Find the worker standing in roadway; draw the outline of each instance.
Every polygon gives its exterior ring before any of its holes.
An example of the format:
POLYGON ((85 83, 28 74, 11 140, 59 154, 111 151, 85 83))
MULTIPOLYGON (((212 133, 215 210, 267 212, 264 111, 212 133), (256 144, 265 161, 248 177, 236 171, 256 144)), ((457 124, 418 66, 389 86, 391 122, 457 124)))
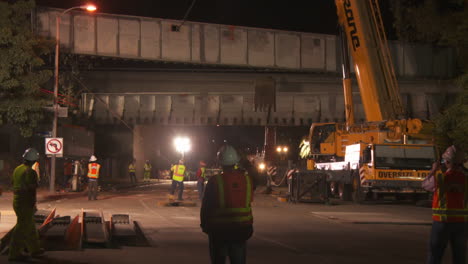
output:
POLYGON ((151 175, 152 165, 151 165, 149 160, 146 160, 145 164, 144 165, 144 182, 149 182, 151 177, 151 175))
POLYGON ((31 257, 43 256, 44 250, 40 248, 38 233, 35 226, 34 219, 36 200, 37 177, 36 172, 32 169, 32 165, 38 160, 39 154, 36 149, 32 148, 27 149, 23 155, 24 163, 14 169, 12 180, 14 197, 13 195, 13 208, 17 217, 17 222, 13 230, 11 239, 8 259, 11 261, 19 261, 24 260, 28 257, 22 254, 23 250, 27 249, 31 257))
POLYGON ((136 173, 135 163, 135 159, 132 159, 132 160, 128 167, 128 171, 131 183, 136 183, 136 178, 135 171, 136 173))
POLYGON ((88 181, 88 200, 95 200, 97 199, 98 187, 98 182, 99 174, 101 166, 98 162, 97 164, 97 158, 93 155, 89 159, 90 163, 88 165, 88 175, 87 173, 88 181))
POLYGON ((204 191, 206 174, 206 164, 204 161, 200 161, 200 167, 197 171, 196 175, 197 179, 197 188, 199 196, 199 199, 202 200, 204 191))
POLYGON ((440 163, 434 163, 431 173, 435 174, 434 175, 435 190, 433 196, 432 212, 433 223, 431 233, 428 264, 440 264, 446 247, 450 240, 452 252, 453 264, 465 264, 467 251, 468 219, 468 175, 464 172, 462 167, 464 156, 463 149, 458 149, 452 145, 442 154, 442 164, 444 173, 437 173, 440 169, 440 163))
POLYGON ((208 234, 211 263, 216 264, 224 263, 228 255, 231 264, 242 264, 246 263, 246 241, 253 235, 253 220, 251 204, 253 197, 253 185, 250 177, 243 169, 234 169, 235 164, 239 162, 240 158, 237 152, 233 147, 228 145, 221 148, 218 154, 218 159, 222 166, 222 173, 218 175, 211 177, 207 183, 200 213, 202 231, 208 234))
POLYGON ((172 195, 174 195, 176 188, 179 188, 178 199, 180 201, 184 200, 183 199, 184 181, 185 174, 186 172, 186 168, 183 160, 179 160, 178 164, 172 166, 171 171, 173 176, 172 177, 172 183, 170 193, 172 195))

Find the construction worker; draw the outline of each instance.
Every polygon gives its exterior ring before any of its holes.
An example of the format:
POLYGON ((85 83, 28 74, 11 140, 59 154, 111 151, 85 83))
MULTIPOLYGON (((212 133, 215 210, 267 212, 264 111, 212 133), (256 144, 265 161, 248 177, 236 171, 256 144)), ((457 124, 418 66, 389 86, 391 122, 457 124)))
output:
POLYGON ((36 257, 44 254, 44 250, 40 248, 38 233, 35 226, 34 219, 36 200, 37 177, 36 173, 31 167, 39 159, 39 154, 35 148, 28 148, 23 155, 24 163, 14 169, 12 180, 13 190, 13 208, 17 217, 17 222, 13 230, 12 236, 10 241, 9 258, 10 261, 18 261, 25 260, 27 257, 21 254, 25 248, 29 252, 31 257, 36 257))
POLYGON ((69 187, 70 181, 73 175, 73 164, 71 159, 66 158, 64 164, 64 168, 63 181, 62 183, 64 188, 65 188, 69 187))
POLYGON ((130 164, 129 163, 128 170, 131 183, 136 183, 136 178, 135 171, 136 173, 135 164, 135 160, 134 158, 130 164))
POLYGON ((435 190, 433 196, 432 212, 433 223, 431 233, 428 264, 437 264, 442 263, 443 254, 447 245, 450 241, 452 252, 453 263, 458 263, 462 264, 466 263, 468 226, 468 176, 462 167, 464 156, 463 150, 452 145, 443 153, 441 163, 434 163, 431 171, 434 175, 435 190), (445 173, 436 173, 442 168, 445 173))
POLYGON ((93 154, 90 158, 88 165, 88 175, 87 173, 88 181, 88 200, 95 200, 97 199, 98 187, 98 182, 99 174, 101 166, 98 162, 97 164, 97 159, 93 154))
POLYGON ((202 231, 208 234, 211 263, 224 263, 228 255, 231 263, 240 264, 246 263, 246 241, 253 235, 253 219, 251 205, 253 198, 253 184, 249 175, 242 169, 234 169, 234 165, 239 162, 240 158, 236 150, 231 146, 224 146, 218 153, 218 157, 219 161, 222 166, 222 173, 212 177, 208 180, 203 198, 200 217, 202 231))
POLYGON ((206 174, 206 164, 204 161, 200 161, 200 167, 197 171, 196 175, 197 179, 197 187, 200 201, 201 200, 202 200, 205 184, 206 174))
POLYGON ((146 160, 145 164, 144 165, 144 180, 145 182, 149 182, 151 177, 151 175, 152 165, 151 165, 149 160, 146 160))
POLYGON ((182 201, 183 199, 182 194, 183 196, 184 184, 184 179, 186 171, 186 168, 183 160, 179 160, 178 164, 172 166, 171 170, 172 174, 172 183, 170 193, 172 195, 174 195, 176 188, 179 188, 178 199, 178 200, 182 201))

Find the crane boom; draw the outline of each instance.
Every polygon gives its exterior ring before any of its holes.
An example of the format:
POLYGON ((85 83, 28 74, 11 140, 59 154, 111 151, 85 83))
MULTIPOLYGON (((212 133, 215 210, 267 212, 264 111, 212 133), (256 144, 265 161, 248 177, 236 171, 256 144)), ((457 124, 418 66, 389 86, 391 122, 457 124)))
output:
POLYGON ((366 118, 368 122, 401 119, 405 112, 401 100, 398 86, 385 34, 382 20, 377 0, 366 0, 362 1, 344 0, 335 0, 340 25, 341 25, 348 40, 349 48, 354 61, 354 68, 359 87, 366 118))

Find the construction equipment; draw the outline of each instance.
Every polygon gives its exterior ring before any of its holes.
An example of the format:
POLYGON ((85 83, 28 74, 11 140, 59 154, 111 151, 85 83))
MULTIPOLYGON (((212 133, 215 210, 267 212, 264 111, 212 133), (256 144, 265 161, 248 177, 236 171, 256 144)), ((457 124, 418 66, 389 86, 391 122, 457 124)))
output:
MULTIPOLYGON (((310 151, 307 170, 314 170, 309 176, 312 178, 325 175, 331 190, 330 194, 338 194, 343 199, 353 198, 356 202, 362 201, 368 193, 425 193, 421 186, 421 182, 429 172, 436 157, 435 147, 431 144, 430 125, 420 119, 408 119, 399 94, 399 90, 386 39, 379 7, 377 0, 335 0, 341 31, 343 63, 343 80, 346 123, 316 123, 311 126, 308 140, 310 151), (348 51, 350 51, 353 59, 355 73, 367 122, 355 123, 348 51)), ((308 178, 305 174, 302 179, 308 178)))

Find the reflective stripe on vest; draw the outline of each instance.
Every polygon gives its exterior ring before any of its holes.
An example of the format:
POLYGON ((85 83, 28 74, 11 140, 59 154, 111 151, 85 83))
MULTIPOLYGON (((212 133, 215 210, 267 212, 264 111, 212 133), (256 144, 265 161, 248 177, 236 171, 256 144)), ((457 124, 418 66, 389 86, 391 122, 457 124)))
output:
POLYGON ((173 176, 172 179, 176 181, 181 182, 184 180, 185 166, 183 165, 176 165, 172 168, 174 168, 173 172, 173 176))
POLYGON ((131 172, 135 172, 135 165, 134 164, 130 164, 128 169, 130 173, 131 172))
POLYGON ((453 171, 449 170, 444 174, 440 173, 435 176, 436 184, 436 190, 434 193, 432 211, 432 217, 434 221, 445 222, 468 222, 468 181, 466 175, 460 171, 453 171))
POLYGON ((245 174, 246 184, 246 188, 245 207, 235 208, 227 208, 226 205, 225 189, 223 177, 222 175, 217 175, 216 177, 218 188, 218 200, 219 208, 215 211, 215 215, 212 219, 213 223, 229 223, 248 224, 252 224, 253 218, 251 208, 251 202, 252 188, 250 178, 247 173, 245 174))
POLYGON ((88 164, 88 172, 87 177, 92 179, 96 179, 99 178, 99 173, 100 165, 97 163, 92 163, 88 164))
POLYGON ((203 178, 205 178, 206 177, 205 172, 206 172, 206 168, 204 167, 199 168, 201 169, 201 173, 200 177, 203 178))

